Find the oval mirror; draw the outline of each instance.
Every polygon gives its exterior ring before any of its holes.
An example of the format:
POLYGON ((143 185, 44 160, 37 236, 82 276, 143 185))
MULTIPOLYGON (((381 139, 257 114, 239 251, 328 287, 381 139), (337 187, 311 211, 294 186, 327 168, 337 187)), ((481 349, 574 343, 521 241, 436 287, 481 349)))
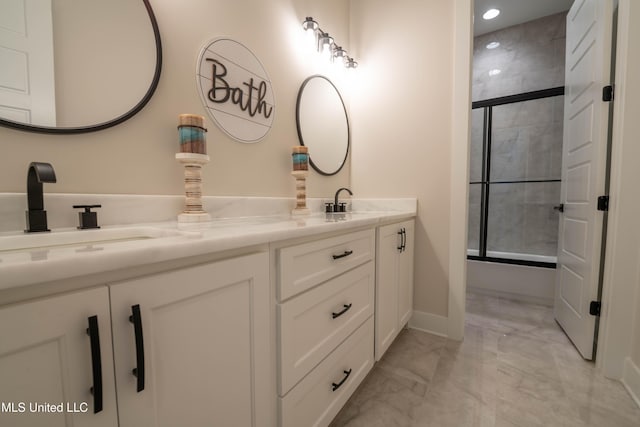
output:
POLYGON ((0 125, 27 131, 65 134, 91 132, 117 125, 132 117, 148 103, 158 84, 162 63, 162 50, 158 25, 148 0, 60 0, 42 1, 13 0, 0 2, 0 125))
POLYGON ((301 144, 309 148, 310 163, 317 172, 324 175, 333 175, 339 172, 345 164, 348 153, 350 142, 349 125, 346 109, 342 97, 333 83, 325 77, 320 75, 315 75, 306 79, 299 90, 296 109, 296 117, 298 136, 301 144))

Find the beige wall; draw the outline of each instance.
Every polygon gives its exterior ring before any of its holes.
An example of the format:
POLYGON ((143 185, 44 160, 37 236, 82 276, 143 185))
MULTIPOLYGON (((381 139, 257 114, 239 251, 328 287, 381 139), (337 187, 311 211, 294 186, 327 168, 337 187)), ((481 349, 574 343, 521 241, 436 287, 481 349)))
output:
MULTIPOLYGON (((59 182, 45 185, 45 192, 77 193, 182 194, 182 172, 174 158, 178 145, 176 126, 178 113, 205 114, 195 85, 195 62, 203 43, 217 36, 229 36, 247 45, 262 62, 272 81, 277 105, 273 128, 264 140, 256 144, 243 144, 232 141, 208 119, 208 147, 212 161, 204 169, 205 195, 295 196, 295 186, 291 175, 291 146, 298 144, 295 120, 295 106, 298 87, 309 74, 327 73, 315 63, 302 45, 301 21, 308 15, 315 17, 324 29, 333 35, 349 51, 349 4, 343 0, 312 1, 308 0, 193 0, 187 3, 170 0, 152 0, 163 42, 164 66, 158 90, 148 105, 132 119, 114 128, 91 134, 56 136, 28 133, 0 127, 0 192, 25 192, 27 164, 32 161, 52 162, 59 182)), ((348 164, 337 176, 326 178, 312 171, 308 183, 309 194, 314 197, 332 196, 338 187, 350 185, 350 168, 348 164)), ((345 102, 349 100, 348 86, 336 72, 329 75, 343 92, 345 102)), ((82 62, 84 56, 78 55, 77 60, 82 62)))
MULTIPOLYGON (((635 307, 633 311, 635 314, 635 325, 633 325, 633 338, 632 360, 636 366, 640 367, 640 274, 637 275, 639 276, 634 284, 636 288, 636 298, 635 307)), ((640 257, 637 262, 640 264, 640 257)))
POLYGON ((450 183, 451 113, 452 109, 454 5, 450 0, 401 0, 390 2, 383 0, 351 0, 351 43, 356 47, 361 63, 358 80, 352 90, 351 113, 353 120, 353 141, 352 180, 354 192, 358 197, 378 197, 417 196, 419 212, 416 227, 416 254, 414 308, 420 311, 447 317, 448 298, 450 183))

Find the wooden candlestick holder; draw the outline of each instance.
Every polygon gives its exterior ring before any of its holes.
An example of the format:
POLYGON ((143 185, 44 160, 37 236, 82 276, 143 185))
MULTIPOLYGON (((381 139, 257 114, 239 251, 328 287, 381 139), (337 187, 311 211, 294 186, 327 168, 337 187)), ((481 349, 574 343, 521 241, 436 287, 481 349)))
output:
POLYGON ((296 179, 296 207, 292 211, 292 215, 310 215, 310 209, 306 205, 306 178, 308 175, 308 170, 298 170, 291 172, 292 176, 296 179))
POLYGON ((203 209, 202 200, 202 166, 210 161, 209 155, 192 153, 175 153, 176 160, 184 166, 185 204, 184 211, 178 215, 178 223, 184 223, 205 222, 211 220, 211 216, 203 209))

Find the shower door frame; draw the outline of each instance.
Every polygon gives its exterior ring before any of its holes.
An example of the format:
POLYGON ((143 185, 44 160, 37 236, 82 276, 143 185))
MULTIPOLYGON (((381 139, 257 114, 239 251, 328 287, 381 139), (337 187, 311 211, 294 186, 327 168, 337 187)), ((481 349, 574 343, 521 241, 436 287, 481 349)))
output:
POLYGON ((521 184, 532 183, 561 182, 561 179, 533 180, 514 180, 494 182, 490 181, 491 161, 492 119, 493 107, 522 102, 564 95, 566 87, 561 86, 552 88, 493 98, 485 100, 472 102, 472 110, 482 108, 484 112, 481 181, 470 181, 468 185, 481 184, 480 226, 478 255, 467 255, 468 260, 486 261, 556 269, 556 263, 526 260, 493 257, 487 256, 487 241, 490 186, 497 184, 521 184))

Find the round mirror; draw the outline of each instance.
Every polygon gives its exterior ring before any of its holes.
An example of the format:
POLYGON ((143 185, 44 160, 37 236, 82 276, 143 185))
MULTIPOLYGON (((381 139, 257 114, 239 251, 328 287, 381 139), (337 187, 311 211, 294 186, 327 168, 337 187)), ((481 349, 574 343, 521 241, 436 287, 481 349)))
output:
POLYGON ((324 175, 333 175, 339 172, 344 165, 348 154, 350 137, 348 119, 346 109, 341 96, 334 84, 324 76, 315 75, 306 79, 299 90, 296 109, 296 117, 298 134, 301 145, 309 147, 310 163, 315 170, 324 175))
POLYGON ((17 129, 44 133, 65 134, 97 131, 122 123, 140 111, 148 102, 156 89, 160 76, 162 61, 162 51, 158 25, 148 0, 62 0, 40 1, 14 0, 0 2, 0 120, 0 124, 17 129))

